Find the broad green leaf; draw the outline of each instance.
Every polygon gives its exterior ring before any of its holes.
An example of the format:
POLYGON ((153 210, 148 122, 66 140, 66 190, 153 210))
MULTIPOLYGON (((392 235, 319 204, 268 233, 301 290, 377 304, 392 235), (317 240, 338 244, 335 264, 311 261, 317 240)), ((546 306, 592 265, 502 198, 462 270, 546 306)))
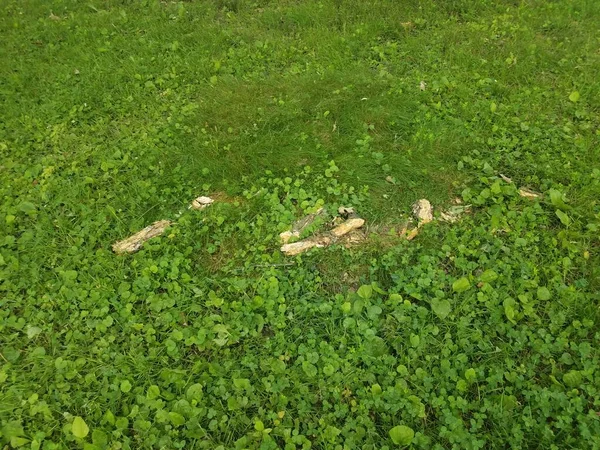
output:
POLYGON ((387 351, 387 347, 385 341, 381 337, 377 336, 373 336, 366 340, 364 348, 369 356, 375 357, 379 357, 384 355, 387 351))
POLYGON ((403 299, 402 295, 395 293, 393 293, 389 295, 389 301, 395 303, 399 303, 403 301, 403 299))
POLYGON ((481 274, 480 279, 483 282, 489 283, 496 280, 498 278, 498 274, 493 270, 492 269, 488 269, 481 274))
POLYGON ((365 302, 361 299, 363 298, 358 298, 360 299, 356 299, 353 304, 353 312, 356 314, 360 314, 362 311, 364 307, 365 302))
POLYGON ((172 411, 168 413, 168 414, 170 422, 175 426, 181 426, 185 424, 185 417, 179 413, 173 412, 172 411))
POLYGON ((372 320, 376 319, 382 312, 382 308, 376 305, 372 305, 367 308, 367 316, 372 320))
POLYGON ((576 103, 580 98, 580 93, 577 91, 573 91, 569 96, 569 100, 574 103, 576 103))
POLYGON ((335 373, 335 369, 333 365, 329 364, 328 364, 324 366, 323 371, 325 375, 330 376, 334 374, 335 373))
POLYGON ((36 211, 36 207, 33 203, 25 201, 19 204, 19 210, 29 215, 34 214, 36 211))
POLYGON ((393 428, 388 432, 393 442, 397 445, 407 446, 407 445, 411 444, 415 434, 412 428, 402 425, 400 425, 393 428))
POLYGON ((234 386, 239 389, 246 389, 246 390, 250 389, 251 385, 250 380, 245 378, 234 378, 233 381, 234 386))
POLYGON ((115 417, 111 410, 107 410, 104 415, 103 418, 103 420, 111 425, 114 425, 115 423, 115 417))
POLYGON ((123 380, 120 384, 120 390, 125 393, 129 392, 130 391, 132 387, 131 383, 127 380, 123 380))
POLYGON ((503 303, 504 307, 505 314, 508 320, 512 323, 516 323, 515 318, 515 307, 516 303, 514 299, 509 297, 510 298, 505 299, 503 303))
POLYGON ((103 450, 103 447, 87 442, 85 442, 83 446, 83 450, 103 450))
POLYGON ((378 396, 382 393, 382 389, 380 385, 376 383, 371 386, 371 391, 373 395, 378 396))
POLYGON ((261 432, 265 430, 265 428, 264 424, 261 420, 257 420, 254 426, 255 430, 261 432))
POLYGON ((450 314, 451 310, 451 303, 447 300, 440 300, 434 299, 431 303, 432 310, 436 315, 442 319, 444 319, 450 314))
POLYGON ((124 429, 128 427, 129 423, 129 421, 127 417, 120 417, 116 419, 115 423, 115 427, 118 429, 124 429))
POLYGON ((106 433, 104 431, 100 430, 94 430, 92 433, 92 442, 101 448, 105 448, 107 446, 108 442, 108 437, 106 433))
POLYGON ((572 370, 563 375, 563 382, 568 386, 574 388, 578 387, 581 383, 582 381, 582 377, 581 372, 580 372, 576 370, 572 370))
POLYGON ((453 290, 458 293, 463 292, 469 289, 470 288, 470 284, 469 280, 465 277, 462 277, 454 282, 452 286, 453 290))
POLYGON ((30 442, 27 438, 20 437, 15 436, 11 437, 10 442, 12 448, 18 448, 23 446, 30 442))
POLYGON ((89 432, 89 428, 85 421, 79 416, 76 416, 73 421, 72 426, 72 432, 75 437, 83 439, 87 436, 89 432))
POLYGON ((334 440, 340 433, 341 435, 341 430, 336 427, 332 426, 327 426, 323 434, 324 437, 329 440, 334 440))
POLYGON ((546 287, 539 287, 537 290, 537 295, 540 300, 544 300, 545 301, 550 299, 551 298, 551 294, 548 288, 546 287))
POLYGON ((468 383, 473 383, 476 381, 477 377, 477 376, 476 372, 474 368, 470 368, 465 371, 465 378, 468 383))
POLYGON ((147 392, 146 397, 151 400, 158 398, 160 395, 160 390, 158 386, 156 385, 152 385, 148 388, 147 392))
POLYGON ((570 223, 570 219, 568 215, 564 212, 560 210, 556 210, 555 213, 560 220, 563 225, 568 226, 570 223))
POLYGON ((240 408, 240 404, 236 397, 232 397, 234 396, 227 398, 227 403, 228 409, 233 411, 238 409, 240 408))
POLYGON ((410 336, 410 340, 411 346, 415 348, 419 346, 420 342, 420 336, 416 334, 411 334, 410 336))
POLYGON ((565 201, 565 197, 563 193, 555 189, 552 189, 548 191, 551 202, 555 207, 562 210, 566 210, 570 208, 569 207, 565 201))
POLYGON ((27 335, 30 340, 42 332, 41 328, 33 326, 28 326, 27 329, 27 335))
POLYGON ((188 387, 188 388, 186 392, 186 397, 189 401, 193 401, 194 400, 200 402, 203 396, 203 387, 200 383, 195 383, 188 387))
POLYGON ((357 293, 360 297, 364 299, 368 299, 372 297, 373 291, 373 287, 370 285, 363 285, 358 289, 357 293))
POLYGON ((302 362, 302 368, 306 375, 312 378, 316 376, 318 372, 317 368, 314 365, 307 361, 302 362))

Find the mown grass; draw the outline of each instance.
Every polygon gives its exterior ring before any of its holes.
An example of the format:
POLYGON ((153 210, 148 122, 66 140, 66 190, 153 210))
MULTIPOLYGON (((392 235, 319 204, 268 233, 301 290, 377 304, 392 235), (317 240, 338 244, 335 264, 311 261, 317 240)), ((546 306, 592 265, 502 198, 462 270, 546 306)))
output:
POLYGON ((385 448, 404 444, 422 448, 594 448, 600 445, 598 354, 600 146, 598 126, 600 115, 600 3, 591 1, 260 1, 234 0, 167 2, 6 0, 0 4, 0 356, 0 442, 16 448, 385 448), (280 255, 277 235, 307 210, 323 203, 331 210, 351 203, 373 228, 387 230, 402 223, 415 199, 429 198, 438 211, 458 196, 473 206, 473 214, 456 225, 432 224, 410 243, 385 234, 351 250, 336 246, 293 259, 280 255), (157 219, 175 219, 173 228, 132 257, 118 257, 110 252, 111 244, 157 219), (225 199, 204 212, 187 211, 190 199, 207 193, 225 199), (517 195, 521 185, 544 194, 532 203, 517 195), (411 428, 415 436, 398 435, 399 425, 411 428), (510 185, 497 178, 501 173, 514 179, 510 185))

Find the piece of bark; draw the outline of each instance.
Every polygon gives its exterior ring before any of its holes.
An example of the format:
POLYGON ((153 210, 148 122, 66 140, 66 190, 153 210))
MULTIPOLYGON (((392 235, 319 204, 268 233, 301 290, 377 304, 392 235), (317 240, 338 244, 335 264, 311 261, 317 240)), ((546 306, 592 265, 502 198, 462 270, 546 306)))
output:
POLYGON ((164 232, 172 223, 168 220, 160 220, 148 226, 131 236, 121 241, 116 242, 112 247, 113 251, 118 254, 129 253, 133 253, 139 250, 146 241, 150 239, 158 236, 164 233, 164 232))
POLYGON ((343 223, 334 228, 331 232, 335 237, 340 237, 348 233, 353 230, 357 229, 363 226, 365 222, 365 220, 361 218, 352 218, 347 220, 343 223))

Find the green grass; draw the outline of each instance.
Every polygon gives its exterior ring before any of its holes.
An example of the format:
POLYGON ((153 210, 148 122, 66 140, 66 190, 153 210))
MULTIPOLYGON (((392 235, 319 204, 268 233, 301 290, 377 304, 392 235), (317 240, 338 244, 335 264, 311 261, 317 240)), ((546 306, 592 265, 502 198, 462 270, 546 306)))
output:
POLYGON ((0 6, 0 443, 11 448, 262 448, 385 449, 409 444, 415 448, 600 448, 600 387, 598 346, 600 187, 600 3, 592 1, 283 1, 216 0, 172 2, 4 0, 0 6), (401 226, 415 199, 429 198, 438 211, 458 196, 474 210, 458 224, 431 223, 411 243, 383 233, 350 250, 337 246, 286 259, 279 250, 278 234, 315 206, 353 205, 373 230, 401 226), (174 227, 133 256, 119 257, 110 252, 112 243, 159 219, 174 219, 174 227), (222 200, 203 212, 186 210, 193 197, 216 194, 222 200), (531 202, 517 195, 523 185, 544 195, 531 202), (514 179, 511 185, 498 178, 501 173, 514 179))

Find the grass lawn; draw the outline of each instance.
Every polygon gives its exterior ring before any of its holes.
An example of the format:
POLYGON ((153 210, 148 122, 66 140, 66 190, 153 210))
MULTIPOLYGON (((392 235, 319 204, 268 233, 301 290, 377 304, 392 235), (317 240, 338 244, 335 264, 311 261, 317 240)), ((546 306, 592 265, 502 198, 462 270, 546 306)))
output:
MULTIPOLYGON (((0 5, 0 447, 30 449, 379 449, 600 448, 600 2, 591 0, 294 0, 199 0, 178 2, 147 0, 1 0, 0 5), (339 206, 352 206, 367 222, 364 241, 354 246, 334 245, 289 258, 280 251, 279 233, 323 205, 332 219, 339 206), (399 235, 417 199, 429 198, 437 215, 458 199, 471 210, 453 225, 436 219, 410 241, 399 235), (172 226, 133 255, 114 255, 111 245, 159 219, 173 220, 172 226), (188 209, 192 198, 210 194, 217 201, 203 211, 188 209), (521 196, 521 187, 537 193, 535 199, 521 196)), ((304 235, 328 228, 318 223, 304 235)))

